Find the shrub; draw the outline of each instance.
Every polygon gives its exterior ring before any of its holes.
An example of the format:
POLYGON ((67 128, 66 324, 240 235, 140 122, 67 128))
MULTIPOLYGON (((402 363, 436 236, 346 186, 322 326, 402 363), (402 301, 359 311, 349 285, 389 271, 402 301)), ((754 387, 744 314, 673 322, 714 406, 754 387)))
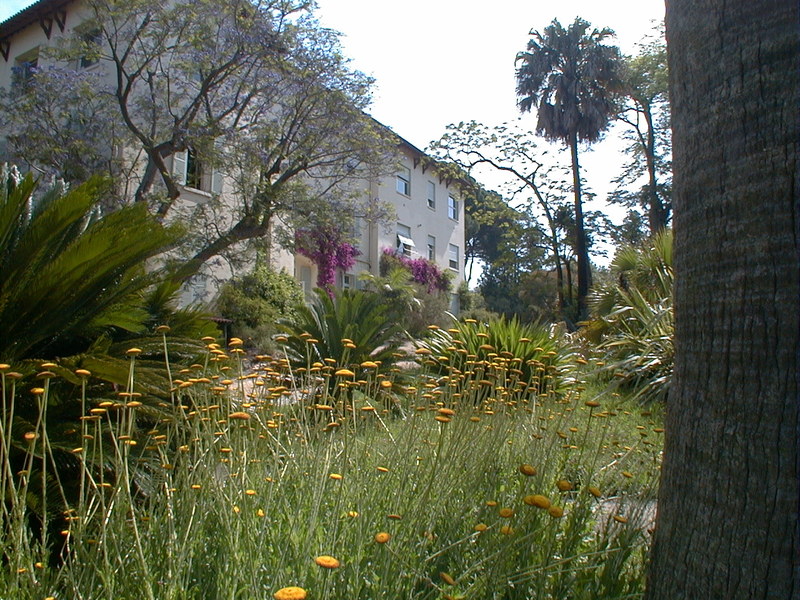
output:
POLYGON ((426 368, 436 373, 451 374, 456 371, 463 373, 481 369, 494 384, 498 384, 498 378, 506 380, 504 387, 521 385, 537 389, 539 394, 560 393, 566 384, 572 382, 569 374, 572 369, 570 345, 556 336, 554 331, 539 324, 523 324, 516 317, 509 319, 502 317, 480 324, 473 319, 458 320, 453 327, 446 330, 433 326, 430 338, 419 343, 417 352, 426 368))
POLYGON ((615 385, 625 387, 642 401, 663 400, 667 395, 671 380, 674 357, 673 338, 674 322, 672 302, 672 231, 666 229, 642 246, 628 246, 618 252, 611 264, 612 282, 594 291, 590 298, 590 305, 594 316, 582 334, 597 346, 605 361, 600 370, 601 376, 613 379, 615 385))
POLYGON ((294 278, 284 271, 277 272, 262 262, 258 262, 253 271, 241 277, 230 280, 221 289, 215 304, 219 315, 232 321, 232 332, 251 346, 263 351, 271 350, 275 344, 272 339, 279 330, 277 323, 280 318, 290 323, 296 318, 305 301, 302 289, 294 278))
POLYGON ((291 364, 296 368, 308 370, 317 365, 317 370, 323 366, 334 368, 347 368, 356 373, 361 371, 363 361, 375 362, 379 373, 388 372, 401 356, 398 351, 401 342, 399 325, 389 316, 389 308, 378 295, 367 291, 350 289, 340 290, 332 297, 324 290, 317 288, 310 304, 299 309, 297 320, 291 321, 281 320, 278 325, 287 335, 276 338, 282 343, 291 364))
POLYGON ((391 315, 411 337, 418 337, 425 334, 427 326, 432 323, 443 325, 450 321, 447 315, 450 303, 451 273, 441 272, 434 263, 423 258, 413 259, 400 255, 389 249, 384 249, 380 263, 380 278, 368 274, 364 276, 368 283, 368 288, 380 296, 388 306, 391 315))

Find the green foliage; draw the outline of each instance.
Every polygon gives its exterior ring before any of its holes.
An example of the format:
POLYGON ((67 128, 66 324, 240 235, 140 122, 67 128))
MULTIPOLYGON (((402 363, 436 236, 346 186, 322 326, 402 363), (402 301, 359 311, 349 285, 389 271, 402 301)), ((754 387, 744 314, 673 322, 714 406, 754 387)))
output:
MULTIPOLYGON (((181 230, 163 227, 138 204, 101 217, 94 213, 109 185, 96 177, 64 194, 58 187, 35 197, 35 183, 30 176, 18 182, 4 172, 0 196, 0 265, 5 276, 0 284, 0 351, 4 426, 8 434, 0 450, 2 490, 6 498, 17 496, 26 500, 17 508, 42 531, 37 542, 47 547, 47 529, 64 517, 62 511, 74 498, 76 478, 82 467, 72 451, 83 444, 81 420, 87 408, 103 402, 119 407, 125 405, 116 394, 120 390, 144 404, 137 422, 130 422, 128 435, 138 435, 139 429, 168 416, 161 404, 170 398, 172 383, 168 369, 164 369, 165 339, 152 333, 156 325, 171 325, 182 334, 212 333, 214 326, 195 309, 176 310, 170 305, 178 286, 169 280, 169 271, 145 271, 142 264, 175 244, 181 230), (130 361, 125 352, 136 345, 146 383, 133 388, 130 382, 130 361), (59 488, 59 494, 50 494, 50 505, 33 501, 48 488, 59 488), (9 473, 28 472, 30 480, 12 482, 9 473), (86 372, 94 373, 92 386, 86 386, 86 372), (31 492, 18 495, 23 488, 31 492)), ((199 354, 199 344, 178 338, 172 359, 189 359, 199 354)), ((106 457, 90 466, 97 473, 103 473, 115 455, 108 447, 106 457)), ((94 443, 104 447, 107 443, 100 425, 94 443)))
POLYGON ((610 266, 615 281, 595 290, 591 299, 594 316, 584 331, 585 337, 597 345, 598 350, 604 354, 606 363, 601 372, 614 377, 615 384, 633 390, 642 401, 665 400, 671 381, 674 357, 673 335, 674 323, 672 300, 673 273, 672 268, 672 230, 664 230, 642 246, 621 248, 610 266))
POLYGON ((504 386, 512 389, 518 385, 535 389, 541 394, 560 393, 570 381, 572 351, 570 345, 556 335, 553 329, 534 323, 524 323, 515 317, 511 318, 500 317, 481 324, 472 319, 456 322, 454 327, 447 329, 433 328, 431 336, 417 345, 425 367, 437 373, 467 372, 478 369, 487 372, 487 377, 497 384, 497 372, 504 372, 504 386))
POLYGON ((76 353, 85 350, 99 334, 114 329, 135 333, 143 331, 147 315, 138 296, 154 283, 156 277, 145 272, 141 265, 148 259, 165 250, 177 240, 179 230, 162 228, 140 205, 126 207, 99 219, 93 217, 93 210, 107 184, 96 178, 62 195, 56 188, 35 201, 32 197, 35 184, 30 176, 17 185, 2 186, 0 193, 0 264, 4 274, 0 287, 0 354, 7 362, 31 356, 42 358, 76 353))
MULTIPOLYGON (((641 596, 661 449, 659 415, 639 413, 610 393, 587 405, 586 395, 577 384, 562 396, 541 397, 534 388, 509 390, 498 379, 486 386, 477 372, 466 374, 460 389, 439 377, 421 374, 406 390, 405 405, 414 409, 393 416, 374 411, 342 412, 354 427, 307 415, 332 415, 321 407, 297 409, 280 391, 297 372, 278 359, 251 373, 239 371, 233 358, 220 358, 212 347, 192 373, 196 383, 176 390, 176 401, 191 407, 178 422, 161 422, 141 442, 146 451, 131 454, 126 428, 140 408, 111 411, 103 432, 116 449, 103 478, 90 471, 78 472, 81 501, 73 506, 75 518, 61 526, 68 534, 71 556, 61 568, 39 568, 41 550, 22 539, 16 513, 0 513, 6 534, 0 541, 8 565, 0 575, 0 596, 19 599, 116 597, 236 600, 243 597, 270 597, 285 586, 302 586, 310 597, 334 600, 427 600, 444 597, 517 600, 623 600, 641 596), (153 464, 149 487, 131 487, 127 469, 146 456, 153 464), (263 383, 246 389, 234 384, 220 391, 219 380, 230 375, 263 383), (340 567, 325 570, 313 560, 324 554, 338 559, 340 567), (385 544, 374 540, 378 532, 389 534, 385 544)), ((319 373, 306 372, 289 391, 295 395, 314 385, 319 373)), ((99 447, 88 443, 75 456, 86 462, 98 459, 99 447)), ((370 390, 381 379, 371 370, 357 389, 370 390)), ((100 420, 84 421, 87 434, 97 434, 100 420)), ((41 489, 27 489, 41 501, 51 500, 41 489)), ((142 385, 137 363, 131 379, 142 385)), ((384 378, 397 385, 395 372, 384 378)))
POLYGON ((327 359, 334 361, 336 366, 358 370, 362 362, 369 360, 380 363, 381 372, 388 371, 398 359, 400 326, 390 315, 389 308, 379 295, 367 291, 351 289, 338 290, 332 298, 324 290, 316 289, 310 304, 300 308, 294 321, 281 320, 278 327, 289 335, 279 338, 291 363, 296 367, 307 369, 327 359))
POLYGON ((392 254, 383 252, 380 261, 380 277, 367 273, 361 274, 361 280, 366 282, 367 289, 380 297, 387 308, 387 316, 394 321, 411 337, 418 337, 425 334, 430 323, 444 324, 448 319, 447 312, 450 308, 451 273, 447 272, 442 273, 438 272, 438 280, 444 282, 443 289, 438 289, 427 284, 415 281, 412 273, 409 267, 392 254))
POLYGON ((293 277, 284 271, 276 272, 265 262, 259 261, 252 272, 226 282, 221 289, 216 302, 216 309, 219 315, 232 321, 232 333, 242 339, 249 345, 265 352, 273 349, 272 339, 278 330, 277 322, 281 319, 291 322, 296 318, 305 301, 301 287, 293 277))

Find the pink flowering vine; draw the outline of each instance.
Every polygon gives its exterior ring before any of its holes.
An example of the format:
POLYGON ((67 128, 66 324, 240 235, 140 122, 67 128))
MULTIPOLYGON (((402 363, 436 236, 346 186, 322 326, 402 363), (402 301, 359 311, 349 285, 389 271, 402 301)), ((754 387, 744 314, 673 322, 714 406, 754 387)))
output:
POLYGON ((318 272, 317 281, 317 286, 327 291, 329 295, 333 295, 333 286, 337 269, 345 271, 351 268, 355 263, 355 259, 359 252, 353 245, 342 239, 342 232, 333 226, 327 225, 311 229, 298 230, 295 235, 295 249, 302 255, 310 259, 317 267, 318 272))

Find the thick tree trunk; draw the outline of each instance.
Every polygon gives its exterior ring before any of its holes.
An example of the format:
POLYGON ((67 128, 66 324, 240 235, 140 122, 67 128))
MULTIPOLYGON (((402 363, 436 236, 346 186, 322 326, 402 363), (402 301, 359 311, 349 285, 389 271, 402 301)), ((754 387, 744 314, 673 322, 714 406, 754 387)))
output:
POLYGON ((800 186, 798 182, 798 94, 800 5, 794 0, 756 2, 709 0, 667 0, 667 31, 673 111, 676 359, 673 386, 668 402, 665 453, 647 595, 647 600, 788 600, 800 599, 798 524, 798 470, 800 339, 800 186))
POLYGON ((588 316, 587 300, 589 289, 591 285, 591 273, 588 252, 588 247, 583 215, 582 204, 580 174, 578 155, 578 143, 577 134, 573 133, 570 140, 570 145, 572 160, 576 238, 577 276, 577 291, 578 321, 585 320, 588 316))

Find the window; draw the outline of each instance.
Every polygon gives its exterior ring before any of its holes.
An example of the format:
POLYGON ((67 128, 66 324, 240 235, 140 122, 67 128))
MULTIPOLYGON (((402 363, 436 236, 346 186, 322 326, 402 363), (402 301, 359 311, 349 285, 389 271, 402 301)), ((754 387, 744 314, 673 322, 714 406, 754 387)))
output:
POLYGON ((436 240, 434 236, 429 235, 427 239, 427 249, 428 257, 427 255, 428 260, 432 261, 436 261, 436 240))
POLYGON ((431 209, 435 209, 436 203, 435 194, 436 188, 434 182, 428 181, 427 184, 427 206, 431 209))
POLYGON ((192 149, 188 149, 186 156, 185 185, 195 189, 202 190, 203 188, 204 170, 202 162, 198 159, 196 152, 192 149))
POLYGON ((173 155, 173 173, 178 183, 187 187, 214 194, 221 194, 223 185, 222 174, 219 170, 212 169, 210 174, 194 149, 190 148, 184 151, 178 152, 173 155))
POLYGON ((96 29, 85 32, 81 36, 82 44, 84 48, 84 52, 79 61, 80 68, 88 68, 99 62, 99 48, 101 41, 101 31, 96 29))
POLYGON ((397 248, 399 252, 406 256, 411 256, 412 250, 415 246, 415 245, 411 236, 411 231, 409 226, 397 223, 397 235, 398 243, 397 248))
POLYGON ((451 194, 448 198, 448 215, 451 219, 458 220, 459 218, 459 203, 457 199, 456 200, 451 194))
POLYGON ((353 288, 354 279, 354 275, 345 272, 342 276, 342 289, 349 289, 353 288))
POLYGON ((459 247, 450 243, 448 248, 449 268, 456 271, 460 270, 459 269, 459 247))
POLYGON ((405 167, 401 167, 397 174, 396 181, 396 191, 404 195, 410 196, 410 179, 411 175, 409 169, 405 167))
POLYGON ((32 81, 38 69, 39 51, 39 46, 22 54, 15 59, 15 64, 12 70, 13 85, 20 90, 24 90, 32 81))

